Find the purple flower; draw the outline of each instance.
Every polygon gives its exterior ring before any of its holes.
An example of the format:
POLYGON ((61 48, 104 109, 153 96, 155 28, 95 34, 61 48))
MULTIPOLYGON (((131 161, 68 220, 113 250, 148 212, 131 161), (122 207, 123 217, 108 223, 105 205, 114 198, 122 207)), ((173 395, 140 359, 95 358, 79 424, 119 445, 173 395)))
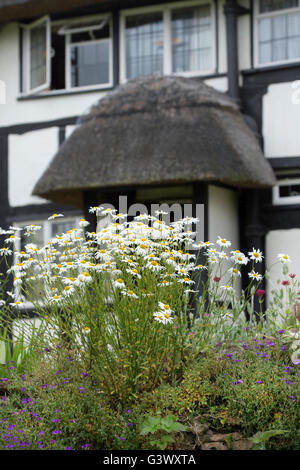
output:
POLYGON ((89 443, 87 443, 83 445, 82 444, 81 448, 88 448, 89 447, 89 443))
POLYGON ((120 437, 120 438, 123 442, 125 439, 121 436, 120 437))
POLYGON ((291 385, 295 385, 293 384, 295 383, 288 380, 286 380, 286 383, 291 385))
POLYGON ((52 419, 52 422, 55 423, 59 423, 60 421, 60 419, 56 418, 58 419, 52 419))
POLYGON ((41 430, 39 433, 39 435, 44 435, 44 431, 41 430))
POLYGON ((127 414, 130 414, 132 410, 128 409, 127 412, 127 414))
POLYGON ((128 424, 129 427, 132 427, 133 425, 130 421, 128 424))
POLYGON ((287 373, 290 373, 291 369, 290 365, 289 367, 288 365, 285 369, 286 374, 287 373))
POLYGON ((257 384, 262 384, 262 380, 258 380, 260 381, 256 381, 257 384))
POLYGON ((57 434, 62 434, 62 431, 60 430, 56 430, 52 431, 52 434, 56 435, 57 434))
POLYGON ((283 334, 284 333, 284 329, 281 329, 276 332, 279 334, 283 334))
POLYGON ((291 398, 293 402, 297 400, 296 399, 292 394, 290 397, 291 398))
POLYGON ((64 449, 67 450, 72 450, 71 447, 68 446, 64 449))
POLYGON ((240 379, 236 381, 235 380, 234 385, 237 385, 244 382, 240 379))
POLYGON ((281 346, 281 350, 284 351, 286 350, 286 346, 282 345, 284 346, 281 346))
POLYGON ((48 388, 48 384, 43 384, 42 387, 42 389, 47 389, 48 388))

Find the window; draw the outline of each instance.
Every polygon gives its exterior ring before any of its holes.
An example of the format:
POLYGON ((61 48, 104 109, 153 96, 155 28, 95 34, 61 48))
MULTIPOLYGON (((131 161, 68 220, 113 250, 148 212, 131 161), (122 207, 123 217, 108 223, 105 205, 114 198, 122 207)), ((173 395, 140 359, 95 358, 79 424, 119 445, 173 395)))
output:
POLYGON ((300 0, 259 0, 257 7, 257 28, 258 42, 257 61, 258 65, 262 65, 292 61, 300 58, 300 0))
POLYGON ((165 74, 198 75, 214 72, 214 52, 213 5, 194 1, 164 6, 124 11, 121 15, 121 82, 140 76, 156 74, 161 75, 165 74))
MULTIPOLYGON (((46 220, 32 222, 16 223, 17 227, 24 228, 32 224, 42 227, 36 231, 33 238, 25 236, 25 231, 17 232, 17 239, 15 243, 15 250, 18 252, 26 252, 26 245, 34 244, 38 248, 45 246, 49 241, 58 235, 78 226, 79 219, 74 217, 65 217, 62 219, 56 219, 53 221, 46 220)), ((42 281, 37 281, 33 289, 29 289, 25 284, 26 280, 22 275, 22 268, 20 268, 20 272, 16 271, 14 273, 15 278, 14 283, 14 292, 16 300, 22 300, 21 307, 32 307, 30 300, 34 300, 38 294, 39 288, 43 290, 43 285, 42 281), (24 298, 22 289, 25 288, 29 290, 29 298, 24 298)), ((33 264, 31 275, 35 277, 35 269, 33 264)), ((19 260, 15 259, 15 264, 21 261, 21 259, 19 260)))
POLYGON ((34 23, 24 26, 23 45, 23 90, 25 94, 46 90, 68 90, 94 87, 98 88, 112 86, 112 28, 110 15, 90 17, 70 20, 50 22, 49 17, 45 17, 34 23))
POLYGON ((286 178, 278 181, 278 186, 273 187, 273 204, 276 205, 300 204, 300 179, 296 178, 286 178))
POLYGON ((209 70, 212 68, 212 43, 210 6, 206 5, 200 7, 175 10, 172 13, 172 69, 173 73, 194 71, 209 70))
POLYGON ((23 78, 27 91, 40 91, 49 88, 50 84, 50 21, 48 16, 47 16, 29 25, 24 27, 24 41, 26 45, 27 67, 25 69, 26 74, 23 78))
POLYGON ((138 76, 163 73, 163 18, 161 13, 154 13, 154 14, 131 16, 126 18, 126 64, 127 78, 130 79, 138 76))

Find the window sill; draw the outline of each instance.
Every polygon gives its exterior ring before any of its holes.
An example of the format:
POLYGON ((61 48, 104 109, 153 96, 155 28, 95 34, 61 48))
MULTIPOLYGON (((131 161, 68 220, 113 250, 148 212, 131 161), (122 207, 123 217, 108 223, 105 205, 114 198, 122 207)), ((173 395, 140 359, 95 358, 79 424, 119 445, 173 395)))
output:
POLYGON ((102 92, 111 91, 113 88, 112 84, 104 87, 98 86, 100 87, 87 88, 75 89, 65 90, 67 89, 59 90, 45 91, 34 94, 28 94, 24 95, 20 94, 17 98, 17 101, 24 101, 36 99, 49 98, 53 97, 66 96, 78 94, 98 92, 100 91, 102 92))
POLYGON ((279 70, 298 68, 300 67, 300 58, 299 60, 292 62, 284 62, 275 64, 271 64, 266 66, 257 66, 250 69, 245 69, 240 72, 244 75, 249 75, 268 72, 271 72, 279 70))

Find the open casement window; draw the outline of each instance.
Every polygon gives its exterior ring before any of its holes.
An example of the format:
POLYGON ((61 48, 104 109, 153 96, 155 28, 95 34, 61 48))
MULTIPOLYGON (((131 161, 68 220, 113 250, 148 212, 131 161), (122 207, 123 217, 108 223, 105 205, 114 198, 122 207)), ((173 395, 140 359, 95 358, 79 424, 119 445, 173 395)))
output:
POLYGON ((296 61, 300 59, 300 0, 257 0, 255 5, 256 11, 256 36, 257 40, 256 55, 256 61, 257 65, 269 65, 279 63, 296 61))
POLYGON ((66 46, 65 53, 66 85, 66 89, 71 89, 83 87, 106 87, 112 85, 112 59, 111 18, 107 14, 106 16, 92 20, 76 20, 69 22, 58 30, 58 34, 65 37, 65 42, 66 46))
POLYGON ((31 93, 40 91, 50 89, 51 73, 51 33, 50 20, 49 16, 46 16, 28 25, 22 25, 24 30, 24 37, 26 46, 25 51, 24 63, 23 64, 25 69, 24 82, 24 91, 27 93, 31 93))

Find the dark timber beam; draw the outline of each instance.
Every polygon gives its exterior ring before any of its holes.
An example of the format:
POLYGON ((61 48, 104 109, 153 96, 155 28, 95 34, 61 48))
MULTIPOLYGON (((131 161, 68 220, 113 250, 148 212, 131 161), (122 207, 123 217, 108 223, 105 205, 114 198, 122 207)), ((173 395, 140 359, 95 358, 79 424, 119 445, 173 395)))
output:
POLYGON ((246 9, 242 7, 237 4, 236 0, 227 0, 224 6, 224 10, 226 25, 226 34, 227 56, 228 84, 228 94, 234 99, 238 101, 240 99, 239 82, 238 50, 237 27, 237 19, 239 15, 244 14, 250 14, 250 10, 246 9))

